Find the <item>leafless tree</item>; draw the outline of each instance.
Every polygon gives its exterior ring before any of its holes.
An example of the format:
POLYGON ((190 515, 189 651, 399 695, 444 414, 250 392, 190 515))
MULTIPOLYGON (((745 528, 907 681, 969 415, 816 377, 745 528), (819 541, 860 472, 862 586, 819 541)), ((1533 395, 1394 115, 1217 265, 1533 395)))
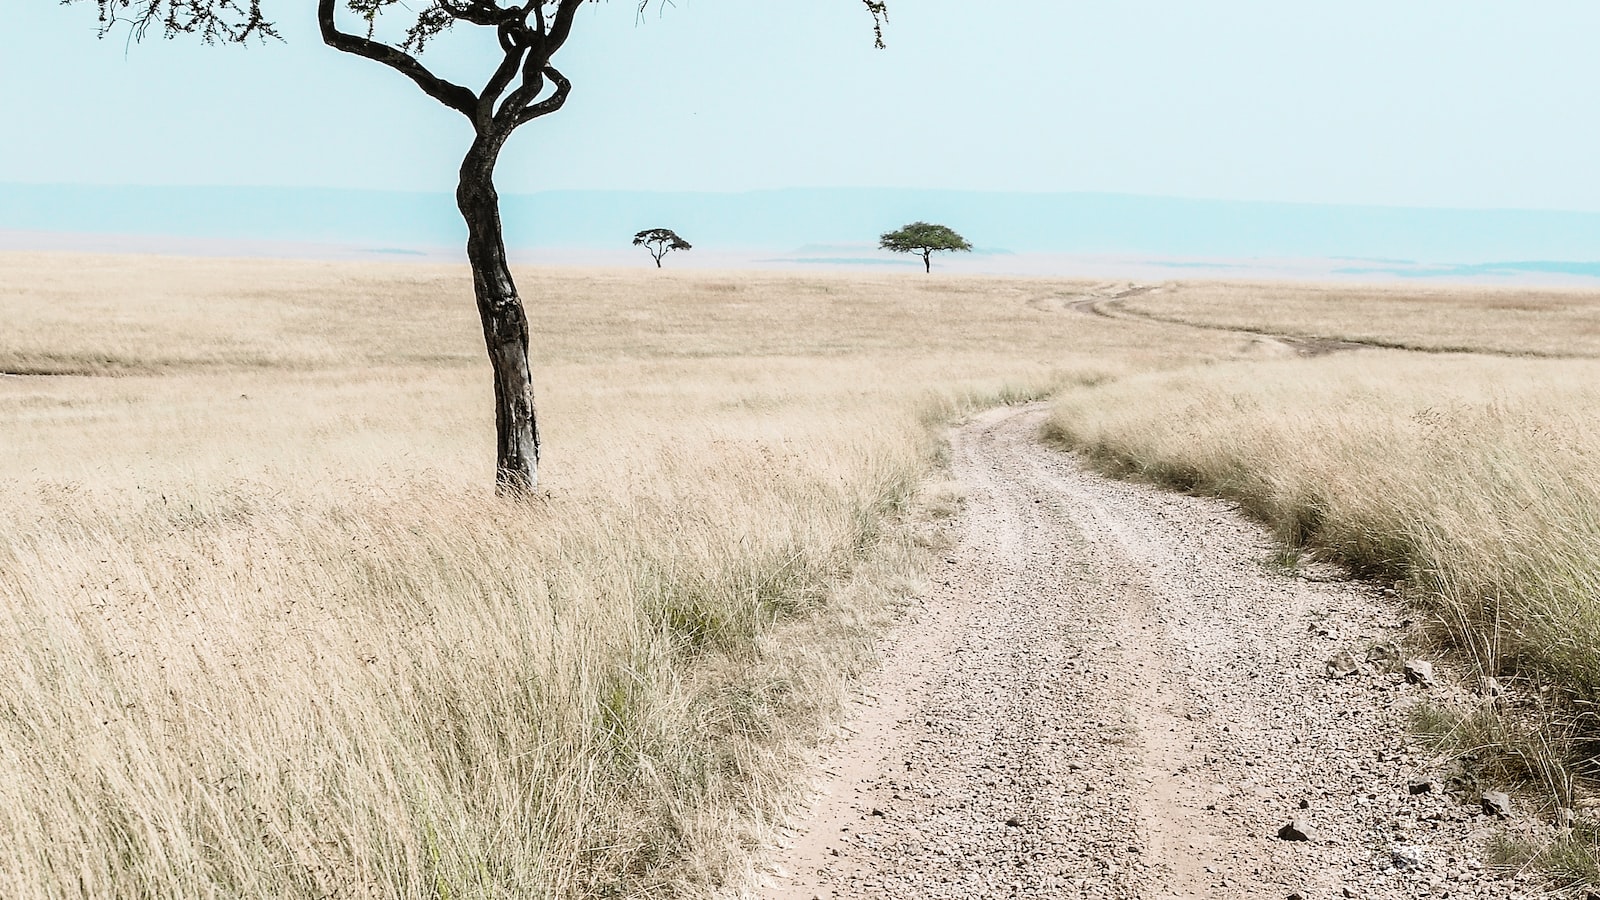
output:
MULTIPOLYGON (((525 495, 537 485, 540 445, 528 348, 529 332, 525 310, 508 265, 494 171, 503 147, 518 127, 563 108, 573 85, 551 62, 571 36, 585 0, 341 0, 301 0, 315 3, 321 36, 329 47, 378 62, 406 76, 431 98, 468 118, 475 136, 461 164, 456 197, 468 231, 467 250, 483 332, 493 370, 497 435, 496 486, 501 495, 525 495), (428 41, 459 24, 493 29, 498 41, 498 57, 482 88, 475 90, 440 77, 419 61, 428 41), (404 39, 389 44, 376 37, 378 23, 391 15, 404 27, 404 39), (352 31, 340 26, 340 17, 359 26, 352 31)), ((97 4, 102 36, 125 24, 137 38, 154 31, 165 36, 194 35, 209 43, 243 43, 280 38, 258 0, 63 0, 97 4)), ((877 46, 883 47, 882 30, 887 14, 885 0, 862 0, 872 17, 877 46)), ((652 0, 634 0, 642 14, 652 0)))

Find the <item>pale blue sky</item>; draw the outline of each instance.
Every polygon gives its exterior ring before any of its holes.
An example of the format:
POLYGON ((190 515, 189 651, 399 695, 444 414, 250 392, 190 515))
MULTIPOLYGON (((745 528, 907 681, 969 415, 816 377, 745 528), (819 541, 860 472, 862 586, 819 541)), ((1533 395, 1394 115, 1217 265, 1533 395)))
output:
MULTIPOLYGON (((858 0, 682 0, 637 24, 629 2, 613 0, 585 9, 572 43, 557 60, 577 85, 566 110, 525 127, 505 157, 500 181, 507 192, 592 188, 729 191, 792 186, 867 186, 1032 191, 1102 191, 1233 199, 1400 205, 1600 210, 1600 53, 1600 3, 1453 0, 1311 3, 1169 0, 892 0, 888 51, 871 50, 870 21, 858 0)), ((50 183, 299 185, 436 191, 451 187, 467 125, 386 68, 323 48, 312 32, 312 0, 267 0, 281 20, 287 44, 212 49, 191 41, 95 41, 93 3, 62 8, 53 0, 0 0, 0 182, 50 183)), ((453 45, 428 54, 426 61, 461 74, 471 47, 453 45)))

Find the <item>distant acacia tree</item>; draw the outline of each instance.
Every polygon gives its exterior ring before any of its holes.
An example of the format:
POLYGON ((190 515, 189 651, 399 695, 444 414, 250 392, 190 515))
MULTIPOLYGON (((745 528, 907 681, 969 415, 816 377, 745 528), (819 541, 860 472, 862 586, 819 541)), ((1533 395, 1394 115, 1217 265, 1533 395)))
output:
MULTIPOLYGON (((563 108, 573 86, 551 63, 553 56, 568 42, 584 0, 296 0, 314 4, 323 41, 332 48, 383 64, 410 79, 428 96, 467 118, 475 134, 458 172, 457 203, 468 229, 467 256, 472 270, 476 301, 493 372, 497 435, 496 485, 502 495, 525 495, 537 484, 540 445, 528 351, 528 322, 507 262, 494 170, 503 147, 517 127, 563 108), (427 43, 460 22, 493 30, 498 48, 488 61, 494 65, 481 90, 473 90, 436 75, 418 60, 427 43), (376 38, 379 23, 391 10, 404 36, 392 45, 376 38), (351 32, 338 23, 340 10, 358 26, 351 32)), ((122 22, 140 39, 153 30, 165 36, 195 35, 207 43, 243 43, 280 38, 262 9, 263 0, 60 0, 64 3, 93 2, 98 8, 101 37, 122 22)), ((887 13, 885 0, 862 0, 873 19, 876 46, 883 47, 882 32, 887 13)), ((642 14, 653 0, 633 0, 642 14)))
POLYGON ((662 268, 662 257, 668 252, 674 250, 690 250, 693 246, 680 237, 672 229, 654 228, 638 232, 633 239, 633 246, 644 246, 651 255, 658 268, 662 268))
POLYGON ((919 253, 924 260, 926 272, 931 272, 931 253, 943 251, 971 251, 972 247, 962 236, 946 226, 917 221, 896 230, 880 235, 880 248, 899 253, 919 253))

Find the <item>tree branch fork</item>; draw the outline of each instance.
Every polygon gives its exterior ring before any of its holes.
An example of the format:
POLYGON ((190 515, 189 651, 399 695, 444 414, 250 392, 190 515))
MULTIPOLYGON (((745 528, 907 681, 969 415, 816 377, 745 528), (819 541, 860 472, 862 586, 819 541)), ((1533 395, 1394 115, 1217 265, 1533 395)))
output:
POLYGON ((374 39, 375 20, 383 7, 396 0, 373 0, 351 5, 368 21, 365 35, 342 29, 335 18, 339 0, 318 0, 317 17, 322 38, 329 47, 383 64, 412 80, 424 93, 469 118, 479 136, 503 139, 520 125, 561 109, 570 94, 572 83, 549 61, 568 39, 578 10, 586 0, 533 0, 507 6, 488 0, 435 0, 434 5, 420 13, 399 47, 374 39), (417 58, 428 41, 459 21, 495 29, 502 58, 481 90, 476 91, 435 74, 417 58))

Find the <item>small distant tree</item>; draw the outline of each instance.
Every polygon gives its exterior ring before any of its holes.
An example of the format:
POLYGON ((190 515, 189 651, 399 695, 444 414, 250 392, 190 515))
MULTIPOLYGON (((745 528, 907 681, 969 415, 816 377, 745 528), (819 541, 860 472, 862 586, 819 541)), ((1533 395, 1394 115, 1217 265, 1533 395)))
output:
POLYGON ((693 246, 676 234, 673 230, 664 228, 654 228, 638 232, 633 239, 633 246, 644 246, 651 255, 658 268, 662 267, 662 257, 668 252, 674 250, 690 250, 693 246))
POLYGON ((880 248, 899 253, 918 253, 923 257, 926 272, 931 272, 931 253, 941 251, 970 252, 972 248, 969 242, 947 226, 918 221, 907 225, 897 230, 880 235, 880 248))

